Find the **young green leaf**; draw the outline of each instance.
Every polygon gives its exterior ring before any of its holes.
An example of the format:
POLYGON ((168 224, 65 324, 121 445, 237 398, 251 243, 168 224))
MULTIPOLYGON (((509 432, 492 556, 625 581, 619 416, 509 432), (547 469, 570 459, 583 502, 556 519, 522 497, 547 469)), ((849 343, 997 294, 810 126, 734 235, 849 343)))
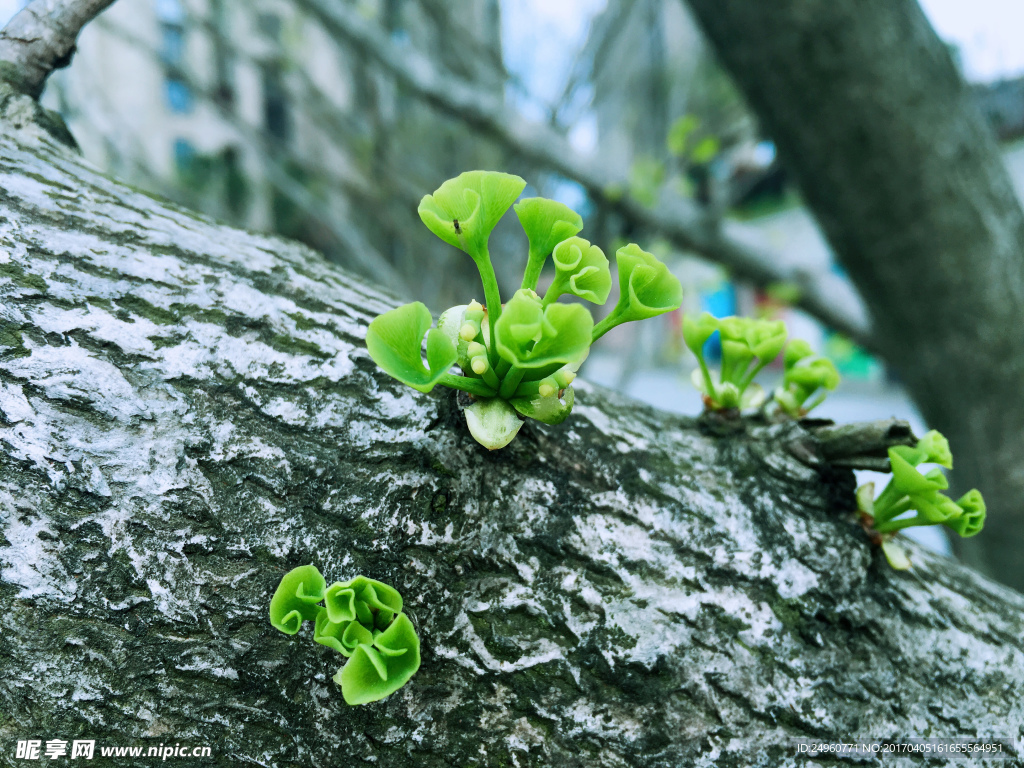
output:
POLYGON ((589 312, 579 304, 551 304, 545 307, 535 293, 521 288, 506 306, 495 328, 497 351, 502 358, 518 368, 534 369, 554 364, 574 363, 582 361, 589 351, 593 321, 589 312))
POLYGON ((283 577, 271 600, 269 611, 271 624, 277 629, 287 634, 297 634, 304 620, 315 620, 319 611, 318 605, 323 599, 326 581, 314 565, 305 565, 291 570, 283 577))
POLYGON ((559 243, 555 248, 552 256, 556 271, 555 279, 545 296, 544 303, 550 303, 566 292, 595 304, 602 304, 606 301, 611 288, 611 276, 607 258, 599 247, 582 238, 572 237, 559 243))
POLYGON ((756 320, 749 324, 745 331, 745 341, 752 354, 760 361, 765 364, 775 359, 780 353, 786 342, 788 333, 784 321, 756 320))
POLYGON ((986 506, 981 493, 976 489, 971 489, 955 503, 963 510, 961 516, 946 522, 947 526, 963 537, 972 537, 982 530, 986 516, 986 506))
POLYGON ((332 622, 326 608, 321 608, 316 620, 314 631, 314 641, 331 648, 347 657, 351 657, 357 646, 364 643, 373 643, 373 632, 357 620, 352 620, 332 622))
POLYGON ((832 391, 839 385, 839 373, 832 361, 826 358, 816 356, 809 358, 804 358, 784 373, 784 383, 798 385, 811 393, 820 387, 832 391))
POLYGON ((478 400, 465 409, 465 413, 468 427, 474 439, 489 450, 496 450, 507 446, 517 434, 523 423, 512 406, 507 402, 499 398, 478 400))
POLYGON ((343 697, 348 704, 368 703, 385 697, 405 684, 420 666, 420 643, 412 624, 402 610, 403 601, 399 593, 387 584, 361 576, 326 587, 324 578, 313 565, 298 567, 286 574, 271 601, 270 612, 272 625, 288 634, 295 634, 305 619, 315 619, 314 641, 349 657, 350 661, 333 677, 342 688, 343 697))
POLYGON ((458 358, 457 350, 443 332, 431 328, 432 320, 429 310, 421 302, 414 302, 384 313, 373 320, 368 328, 366 340, 368 352, 377 365, 394 378, 422 392, 430 392, 458 358), (426 367, 423 362, 421 350, 424 334, 427 334, 426 367))
POLYGON ((574 392, 571 386, 563 388, 563 394, 560 399, 557 392, 548 396, 537 395, 530 397, 518 397, 509 401, 519 414, 528 418, 532 418, 547 424, 553 425, 562 423, 570 414, 574 403, 574 392))
POLYGON ((529 257, 522 284, 523 288, 535 289, 545 261, 558 243, 577 234, 583 227, 583 221, 579 214, 559 202, 539 197, 523 199, 513 207, 529 241, 529 257))
POLYGON ((949 469, 953 468, 951 451, 947 440, 938 430, 931 430, 922 437, 918 443, 917 450, 922 454, 916 463, 934 463, 949 469))
POLYGON ((857 489, 857 505, 861 515, 882 538, 883 548, 899 530, 909 527, 942 524, 964 537, 976 535, 983 528, 986 512, 984 500, 976 489, 970 491, 955 502, 942 493, 948 486, 948 482, 940 469, 936 467, 923 474, 915 465, 922 463, 937 463, 947 467, 953 463, 947 440, 938 431, 931 431, 914 446, 895 446, 888 449, 893 476, 878 498, 873 498, 873 484, 867 484, 857 489))
POLYGON ((361 643, 355 648, 348 663, 343 666, 333 678, 341 686, 344 700, 351 705, 365 704, 382 699, 402 687, 420 667, 420 641, 411 623, 405 614, 399 614, 388 628, 373 639, 372 643, 361 643))
POLYGON ((352 621, 358 618, 364 620, 371 615, 376 617, 374 621, 389 623, 394 615, 402 612, 403 602, 401 596, 394 588, 377 581, 362 576, 358 576, 348 582, 334 582, 324 591, 324 600, 328 616, 332 622, 352 621))
POLYGON ((621 314, 621 322, 645 319, 678 309, 682 300, 682 288, 679 281, 666 266, 652 254, 642 250, 638 245, 631 243, 615 252, 620 288, 620 298, 615 310, 621 314))
POLYGON ((685 343, 699 360, 703 360, 703 349, 706 343, 719 327, 719 320, 707 312, 705 312, 696 318, 689 316, 684 316, 682 329, 685 343))
POLYGON ((425 225, 439 238, 477 258, 485 251, 490 233, 525 187, 526 182, 518 176, 492 171, 469 171, 443 183, 433 194, 424 196, 419 205, 418 212, 425 225))
POLYGON ((785 367, 782 385, 775 390, 774 397, 781 411, 793 418, 800 418, 825 400, 825 392, 821 392, 812 400, 812 396, 820 390, 832 391, 838 386, 840 377, 835 365, 828 359, 815 354, 808 343, 802 340, 792 340, 786 347, 784 358, 785 367))

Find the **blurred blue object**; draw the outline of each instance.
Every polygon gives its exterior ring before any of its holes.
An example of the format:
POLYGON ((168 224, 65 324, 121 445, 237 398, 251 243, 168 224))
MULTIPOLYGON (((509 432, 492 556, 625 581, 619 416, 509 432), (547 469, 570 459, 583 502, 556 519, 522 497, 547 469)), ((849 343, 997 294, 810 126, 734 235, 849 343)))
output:
MULTIPOLYGON (((724 279, 715 290, 702 292, 700 296, 701 309, 708 312, 716 318, 721 318, 736 314, 736 294, 734 285, 724 279)), ((722 351, 719 333, 716 331, 705 344, 704 351, 705 359, 709 362, 716 362, 721 360, 722 351)))

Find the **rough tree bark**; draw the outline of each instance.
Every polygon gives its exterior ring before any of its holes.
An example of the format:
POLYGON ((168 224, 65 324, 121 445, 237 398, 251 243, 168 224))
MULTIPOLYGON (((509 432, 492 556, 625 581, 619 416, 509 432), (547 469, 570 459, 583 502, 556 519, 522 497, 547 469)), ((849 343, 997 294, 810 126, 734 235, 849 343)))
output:
POLYGON ((958 460, 953 479, 961 488, 980 487, 989 503, 988 537, 964 543, 965 558, 1018 589, 1024 588, 1021 550, 1024 545, 1024 338, 1024 215, 993 138, 944 46, 914 0, 867 0, 854 4, 820 0, 781 0, 767 4, 738 0, 688 0, 697 17, 764 124, 836 252, 871 311, 878 350, 897 369, 929 424, 948 435, 958 460))
POLYGON ((113 182, 43 134, 0 137, 0 750, 11 762, 16 739, 95 739, 102 745, 210 744, 215 766, 333 766, 365 761, 381 766, 785 766, 799 763, 789 739, 963 735, 1004 738, 1024 723, 1024 598, 950 561, 915 550, 913 572, 893 573, 851 519, 852 475, 823 461, 858 453, 834 433, 826 444, 795 423, 714 437, 692 420, 669 416, 582 384, 572 419, 557 428, 528 424, 509 448, 491 454, 469 439, 454 395, 414 393, 380 373, 362 348, 366 322, 394 301, 293 243, 224 227, 113 182), (342 659, 304 634, 291 639, 269 627, 267 600, 285 570, 311 561, 331 580, 363 573, 399 587, 423 642, 423 667, 406 687, 382 703, 349 709, 330 678, 342 659))

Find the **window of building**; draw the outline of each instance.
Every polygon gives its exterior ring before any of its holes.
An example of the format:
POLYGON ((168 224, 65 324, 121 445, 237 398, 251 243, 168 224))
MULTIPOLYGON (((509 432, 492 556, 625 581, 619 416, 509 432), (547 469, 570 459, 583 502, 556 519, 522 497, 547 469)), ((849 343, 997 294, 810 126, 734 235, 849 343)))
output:
POLYGON ((161 32, 161 43, 160 56, 165 68, 164 92, 167 108, 174 113, 182 114, 191 112, 193 108, 193 93, 183 77, 185 66, 185 28, 186 16, 181 0, 154 0, 156 15, 160 22, 161 32))
POLYGON ((169 109, 173 112, 179 114, 186 114, 192 111, 193 105, 193 94, 187 83, 178 77, 168 75, 164 80, 166 102, 169 109))
POLYGON ((180 0, 155 0, 156 14, 158 19, 164 23, 178 25, 183 25, 185 20, 185 13, 180 0))
POLYGON ((183 25, 185 22, 185 11, 181 4, 181 0, 155 0, 157 7, 157 17, 165 24, 170 24, 183 25))
POLYGON ((288 138, 290 131, 290 123, 287 96, 284 83, 284 73, 279 61, 270 61, 262 64, 262 73, 264 104, 264 120, 266 129, 270 135, 278 139, 284 140, 288 138))
POLYGON ((187 173, 191 168, 194 162, 196 155, 196 151, 194 145, 186 139, 182 138, 178 138, 174 140, 173 150, 175 167, 179 173, 187 173))
POLYGON ((161 58, 165 65, 172 67, 181 67, 184 60, 184 31, 183 26, 164 23, 161 27, 162 37, 161 58))

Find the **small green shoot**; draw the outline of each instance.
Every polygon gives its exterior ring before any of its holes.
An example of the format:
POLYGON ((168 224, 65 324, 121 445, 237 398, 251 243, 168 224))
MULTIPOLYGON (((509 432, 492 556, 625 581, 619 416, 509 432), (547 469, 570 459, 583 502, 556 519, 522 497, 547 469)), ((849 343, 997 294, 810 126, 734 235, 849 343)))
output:
POLYGON ((497 172, 471 171, 450 180, 420 202, 419 216, 435 235, 471 256, 480 272, 485 304, 475 301, 446 310, 434 329, 427 308, 419 303, 405 305, 375 318, 367 332, 367 348, 374 361, 390 376, 424 393, 439 384, 469 393, 475 401, 464 410, 470 432, 479 443, 492 450, 504 447, 516 436, 525 417, 555 425, 565 420, 574 405, 573 381, 592 344, 610 329, 625 322, 650 318, 679 308, 682 298, 682 286, 662 262, 632 243, 615 253, 621 294, 611 313, 596 325, 583 304, 559 302, 564 295, 603 306, 613 285, 608 260, 600 248, 577 236, 582 228, 582 217, 561 203, 543 198, 527 198, 514 206, 530 245, 521 289, 503 306, 488 247, 491 231, 526 186, 519 177, 497 172), (554 280, 542 298, 535 290, 549 255, 555 266, 554 280), (456 364, 462 372, 451 372, 456 364))
POLYGON ((697 318, 687 317, 683 320, 684 342, 697 358, 699 366, 693 373, 692 380, 695 387, 702 392, 706 409, 711 411, 742 410, 759 407, 766 399, 762 388, 754 382, 755 376, 778 356, 786 342, 787 332, 784 322, 737 317, 716 318, 706 312, 697 318), (704 345, 717 330, 720 336, 722 349, 722 363, 720 371, 711 371, 704 357, 704 345))
POLYGON ((813 352, 809 344, 802 340, 793 340, 787 345, 784 357, 784 375, 782 385, 775 390, 774 399, 782 412, 793 418, 800 418, 806 415, 825 400, 827 392, 835 390, 840 380, 839 373, 832 361, 813 352))
POLYGON ((420 641, 408 617, 402 612, 403 602, 400 594, 392 587, 362 576, 327 586, 324 578, 314 565, 296 567, 283 577, 270 603, 270 619, 273 626, 286 634, 295 635, 305 620, 314 620, 314 641, 341 653, 349 660, 332 678, 341 686, 344 700, 351 705, 365 704, 382 699, 402 687, 418 669, 420 664, 420 641))
POLYGON ((985 501, 978 489, 972 489, 955 502, 941 492, 949 488, 945 476, 937 466, 923 473, 916 467, 922 464, 933 464, 952 469, 952 457, 947 440, 938 432, 932 429, 914 446, 895 446, 888 449, 893 478, 875 499, 873 482, 858 487, 856 496, 859 514, 865 529, 881 546, 890 565, 899 571, 910 567, 909 558, 893 538, 899 530, 915 526, 944 525, 963 537, 974 536, 982 530, 986 515, 985 501))

